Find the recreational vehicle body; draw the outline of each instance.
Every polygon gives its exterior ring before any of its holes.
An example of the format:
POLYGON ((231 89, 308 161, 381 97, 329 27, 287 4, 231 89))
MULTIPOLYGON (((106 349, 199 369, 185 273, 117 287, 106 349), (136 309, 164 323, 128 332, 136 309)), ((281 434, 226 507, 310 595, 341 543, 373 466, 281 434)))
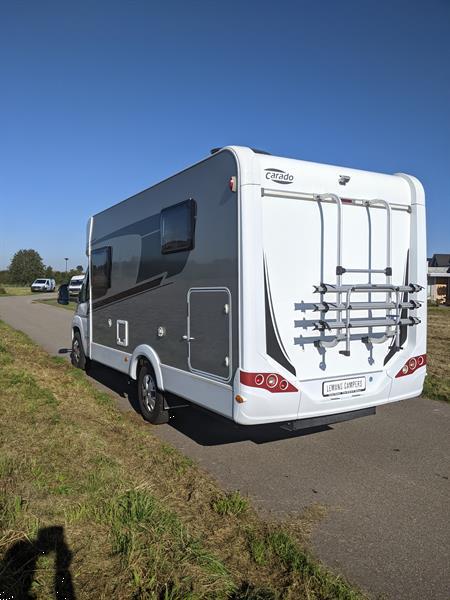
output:
POLYGON ((269 155, 249 148, 232 146, 217 150, 202 161, 92 217, 88 222, 87 249, 89 267, 73 322, 73 363, 83 367, 89 358, 119 370, 138 382, 139 400, 144 417, 152 422, 165 422, 170 406, 167 391, 245 425, 280 422, 295 428, 333 422, 373 413, 376 406, 420 395, 426 371, 426 247, 424 190, 417 178, 404 174, 388 175, 269 155))

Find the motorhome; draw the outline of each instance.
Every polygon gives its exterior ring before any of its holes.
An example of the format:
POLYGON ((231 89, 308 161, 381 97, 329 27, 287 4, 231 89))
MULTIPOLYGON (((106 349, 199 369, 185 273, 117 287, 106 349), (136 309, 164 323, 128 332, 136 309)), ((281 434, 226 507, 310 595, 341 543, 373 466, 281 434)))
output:
POLYGON ((81 275, 76 275, 72 276, 69 282, 68 287, 69 295, 72 296, 78 296, 79 293, 82 287, 82 286, 85 276, 84 274, 79 274, 81 275))
POLYGON ((424 188, 415 177, 401 173, 390 175, 281 157, 244 147, 231 146, 213 150, 209 157, 167 179, 91 217, 87 229, 87 254, 89 266, 72 326, 72 362, 81 368, 94 359, 135 379, 143 418, 157 424, 168 420, 173 394, 245 425, 277 423, 291 429, 331 423, 374 413, 377 406, 420 395, 426 371, 426 248, 424 188))

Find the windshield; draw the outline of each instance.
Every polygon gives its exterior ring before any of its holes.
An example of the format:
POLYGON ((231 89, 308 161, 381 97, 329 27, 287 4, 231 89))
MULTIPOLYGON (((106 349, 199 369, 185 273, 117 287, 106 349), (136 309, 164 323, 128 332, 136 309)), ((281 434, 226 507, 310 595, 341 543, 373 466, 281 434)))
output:
POLYGON ((43 279, 38 279, 33 283, 38 284, 45 284, 47 280, 43 279))

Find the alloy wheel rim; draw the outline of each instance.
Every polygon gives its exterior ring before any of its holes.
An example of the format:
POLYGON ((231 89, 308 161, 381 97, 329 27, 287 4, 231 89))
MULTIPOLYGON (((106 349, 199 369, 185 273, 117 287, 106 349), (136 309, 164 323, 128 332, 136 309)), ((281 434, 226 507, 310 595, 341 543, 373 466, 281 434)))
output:
POLYGON ((141 387, 142 395, 143 400, 146 407, 149 412, 151 412, 155 409, 156 403, 156 388, 155 383, 152 377, 147 373, 143 378, 141 387))
POLYGON ((78 340, 75 339, 73 345, 73 352, 76 362, 79 362, 81 354, 80 352, 80 348, 78 340))

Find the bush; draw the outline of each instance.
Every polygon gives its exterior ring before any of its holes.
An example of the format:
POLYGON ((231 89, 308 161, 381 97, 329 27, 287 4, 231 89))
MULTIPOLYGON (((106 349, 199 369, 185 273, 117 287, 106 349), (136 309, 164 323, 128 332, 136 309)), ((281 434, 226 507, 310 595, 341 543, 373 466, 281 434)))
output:
POLYGON ((7 292, 6 292, 5 288, 4 288, 0 286, 0 295, 6 295, 7 292))

